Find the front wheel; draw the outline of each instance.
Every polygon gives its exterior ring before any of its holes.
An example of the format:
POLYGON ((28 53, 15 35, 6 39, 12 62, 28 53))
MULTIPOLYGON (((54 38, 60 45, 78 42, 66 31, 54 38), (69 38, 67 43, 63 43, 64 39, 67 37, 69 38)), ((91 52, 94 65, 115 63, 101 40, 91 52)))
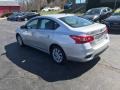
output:
POLYGON ((21 46, 25 46, 24 45, 23 41, 20 35, 18 35, 16 36, 17 42, 19 45, 19 46, 23 47, 21 46))
POLYGON ((65 53, 64 52, 60 47, 56 46, 52 47, 51 51, 50 51, 52 59, 54 59, 52 60, 58 64, 62 64, 65 63, 66 59, 65 53))

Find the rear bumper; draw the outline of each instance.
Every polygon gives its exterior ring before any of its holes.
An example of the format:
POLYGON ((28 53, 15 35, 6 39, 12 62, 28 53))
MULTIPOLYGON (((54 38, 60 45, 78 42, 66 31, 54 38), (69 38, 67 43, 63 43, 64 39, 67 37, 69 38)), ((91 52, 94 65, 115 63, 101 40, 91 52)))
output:
POLYGON ((96 57, 97 57, 101 54, 108 49, 109 45, 110 44, 105 44, 105 45, 101 47, 96 50, 93 50, 93 53, 88 56, 90 57, 87 56, 80 61, 84 62, 91 61, 92 60, 96 57))
POLYGON ((77 48, 77 45, 75 49, 74 47, 71 51, 70 49, 68 54, 65 55, 67 55, 67 59, 73 61, 83 62, 87 62, 92 60, 96 57, 97 57, 106 50, 109 46, 109 40, 106 40, 106 41, 97 46, 93 48, 89 48, 85 49, 87 48, 82 49, 84 48, 81 49, 77 48))

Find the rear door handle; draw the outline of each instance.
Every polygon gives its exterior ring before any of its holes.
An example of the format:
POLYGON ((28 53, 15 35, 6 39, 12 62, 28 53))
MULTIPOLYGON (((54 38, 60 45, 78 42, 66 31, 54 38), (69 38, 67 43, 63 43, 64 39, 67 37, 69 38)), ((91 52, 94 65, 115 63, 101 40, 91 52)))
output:
POLYGON ((50 38, 50 35, 48 35, 47 38, 50 38))

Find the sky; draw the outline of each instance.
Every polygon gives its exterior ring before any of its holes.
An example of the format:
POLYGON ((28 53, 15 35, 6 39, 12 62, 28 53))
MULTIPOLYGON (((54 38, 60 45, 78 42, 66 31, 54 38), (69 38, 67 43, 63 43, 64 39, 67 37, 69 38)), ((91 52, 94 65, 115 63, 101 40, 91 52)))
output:
POLYGON ((0 0, 1 1, 16 1, 14 0, 0 0))

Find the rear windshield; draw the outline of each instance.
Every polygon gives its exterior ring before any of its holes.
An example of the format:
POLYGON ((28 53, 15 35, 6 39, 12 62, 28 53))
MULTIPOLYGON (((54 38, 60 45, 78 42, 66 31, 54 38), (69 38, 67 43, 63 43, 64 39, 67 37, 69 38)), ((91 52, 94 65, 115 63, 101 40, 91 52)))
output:
POLYGON ((87 15, 99 15, 101 11, 101 9, 91 9, 87 11, 86 14, 87 15))
POLYGON ((68 25, 74 28, 76 28, 86 26, 93 24, 93 22, 86 19, 80 18, 82 17, 74 16, 66 16, 68 17, 63 17, 59 19, 68 25))

